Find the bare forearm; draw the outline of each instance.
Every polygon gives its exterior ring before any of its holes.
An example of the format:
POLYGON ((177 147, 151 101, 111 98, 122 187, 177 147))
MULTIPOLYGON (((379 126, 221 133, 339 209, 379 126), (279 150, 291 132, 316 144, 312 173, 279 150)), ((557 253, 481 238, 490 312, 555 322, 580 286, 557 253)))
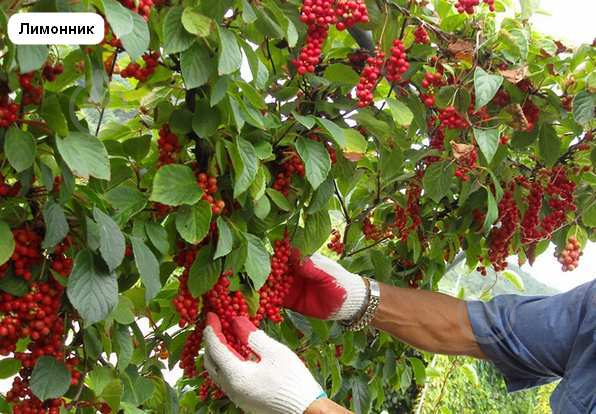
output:
POLYGON ((305 412, 305 414, 353 414, 352 412, 343 407, 328 399, 323 399, 315 401, 311 404, 305 412))
POLYGON ((474 340, 465 302, 443 294, 431 292, 399 288, 387 285, 381 285, 381 301, 373 322, 373 326, 386 332, 419 349, 435 353, 458 355, 467 355, 481 358, 485 357, 478 345, 474 340))

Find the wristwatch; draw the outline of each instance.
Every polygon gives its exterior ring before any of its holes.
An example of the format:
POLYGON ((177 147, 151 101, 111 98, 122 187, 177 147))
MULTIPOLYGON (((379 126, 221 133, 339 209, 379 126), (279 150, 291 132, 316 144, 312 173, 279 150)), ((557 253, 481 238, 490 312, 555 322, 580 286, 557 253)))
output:
POLYGON ((363 310, 354 320, 341 322, 345 330, 353 332, 360 331, 370 324, 374 318, 377 309, 380 303, 380 288, 378 283, 376 280, 363 277, 367 288, 367 295, 368 299, 366 307, 363 310))

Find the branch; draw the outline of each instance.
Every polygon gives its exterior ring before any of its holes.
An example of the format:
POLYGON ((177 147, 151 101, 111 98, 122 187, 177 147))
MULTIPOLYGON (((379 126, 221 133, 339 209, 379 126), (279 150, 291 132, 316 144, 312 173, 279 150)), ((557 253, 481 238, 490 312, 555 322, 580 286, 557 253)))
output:
MULTIPOLYGON (((108 76, 108 89, 109 87, 109 83, 111 82, 119 51, 120 50, 116 49, 111 65, 110 70, 108 76)), ((104 100, 99 117, 98 123, 96 128, 95 135, 97 137, 99 133, 104 116, 105 112, 106 104, 104 100)))
POLYGON ((371 31, 366 31, 361 29, 357 27, 348 28, 348 31, 353 38, 360 47, 360 48, 365 49, 369 51, 373 51, 375 47, 371 31))

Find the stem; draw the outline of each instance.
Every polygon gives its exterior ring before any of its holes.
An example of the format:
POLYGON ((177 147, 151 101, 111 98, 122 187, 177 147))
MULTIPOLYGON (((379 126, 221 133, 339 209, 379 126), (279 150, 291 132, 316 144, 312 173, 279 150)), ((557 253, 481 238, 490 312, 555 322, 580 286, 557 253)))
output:
POLYGON ((447 382, 454 370, 457 366, 458 362, 458 358, 456 357, 455 357, 449 369, 449 370, 443 380, 440 391, 439 395, 436 400, 434 408, 431 412, 438 412, 439 405, 443 397, 447 382))
MULTIPOLYGON (((106 105, 105 101, 102 105, 101 111, 99 117, 98 123, 96 128, 95 135, 97 137, 99 133, 104 116, 105 112, 106 105)), ((112 78, 112 77, 116 63, 119 51, 117 49, 114 54, 113 61, 112 59, 110 70, 108 76, 108 88, 112 78)))
POLYGON ((383 237, 372 244, 359 249, 351 252, 345 255, 346 257, 350 257, 367 250, 372 248, 376 246, 389 239, 389 237, 383 237))

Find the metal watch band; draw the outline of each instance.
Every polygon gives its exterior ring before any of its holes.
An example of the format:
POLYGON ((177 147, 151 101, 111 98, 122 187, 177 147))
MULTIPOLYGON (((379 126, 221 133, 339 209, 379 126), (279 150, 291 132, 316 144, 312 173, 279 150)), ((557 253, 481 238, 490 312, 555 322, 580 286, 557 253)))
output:
POLYGON ((359 331, 363 329, 371 323, 374 317, 380 302, 380 287, 376 280, 364 278, 367 283, 368 293, 368 303, 361 317, 353 321, 348 321, 342 324, 345 330, 353 332, 359 331))

